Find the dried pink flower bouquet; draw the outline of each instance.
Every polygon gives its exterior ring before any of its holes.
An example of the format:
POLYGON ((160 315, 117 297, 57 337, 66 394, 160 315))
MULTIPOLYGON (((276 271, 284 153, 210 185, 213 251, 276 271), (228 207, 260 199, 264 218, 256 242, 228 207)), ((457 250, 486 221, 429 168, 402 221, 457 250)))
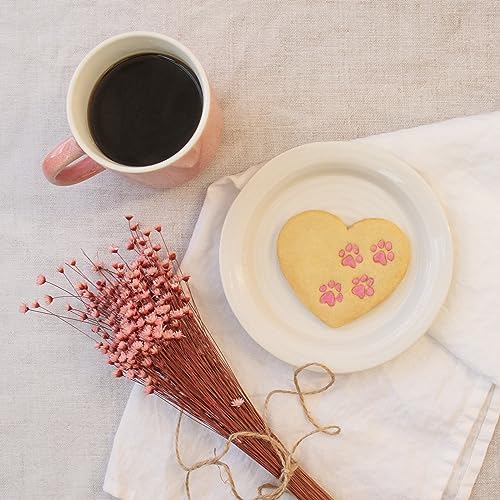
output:
MULTIPOLYGON (((108 266, 99 261, 93 261, 84 253, 92 268, 94 279, 73 258, 56 269, 64 281, 62 285, 49 280, 43 275, 38 276, 37 284, 56 291, 44 296, 45 306, 38 301, 20 306, 20 313, 32 312, 56 317, 95 341, 98 349, 106 356, 107 362, 115 367, 114 376, 127 378, 143 385, 146 393, 156 395, 235 444, 248 455, 281 481, 269 494, 260 493, 259 498, 278 498, 287 488, 301 500, 324 500, 332 498, 294 462, 292 457, 269 430, 266 423, 251 403, 203 322, 191 295, 188 282, 190 277, 182 273, 174 252, 168 251, 160 225, 153 230, 142 228, 127 214, 130 236, 125 248, 133 257, 126 261, 116 245, 111 246, 110 251, 117 259, 108 266), (47 307, 63 301, 65 311, 55 312, 47 307)), ((331 426, 318 431, 336 435, 339 428, 331 426)))

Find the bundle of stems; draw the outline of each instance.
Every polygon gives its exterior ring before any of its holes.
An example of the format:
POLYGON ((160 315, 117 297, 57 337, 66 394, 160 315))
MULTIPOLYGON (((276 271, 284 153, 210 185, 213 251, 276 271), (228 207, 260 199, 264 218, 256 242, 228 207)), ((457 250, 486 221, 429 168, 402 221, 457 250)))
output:
MULTIPOLYGON (((273 437, 267 440, 241 436, 233 441, 236 446, 277 478, 283 478, 283 457, 278 451, 281 446, 249 399, 203 321, 190 292, 189 276, 182 273, 175 253, 168 249, 160 226, 150 229, 143 228, 127 214, 130 236, 125 247, 131 258, 125 259, 117 246, 111 246, 110 251, 117 259, 108 266, 85 255, 92 268, 92 276, 72 258, 56 269, 64 281, 60 284, 49 280, 43 275, 38 275, 37 284, 51 287, 57 291, 44 297, 45 306, 36 299, 32 304, 21 304, 20 313, 33 312, 58 318, 96 342, 96 347, 104 354, 116 377, 125 377, 144 386, 144 391, 159 397, 226 439, 241 431, 273 437), (48 307, 61 300, 65 303, 65 312, 56 312, 48 307)), ((294 469, 285 486, 300 500, 324 500, 333 498, 295 463, 294 469)), ((270 495, 262 494, 261 498, 277 498, 270 495)))

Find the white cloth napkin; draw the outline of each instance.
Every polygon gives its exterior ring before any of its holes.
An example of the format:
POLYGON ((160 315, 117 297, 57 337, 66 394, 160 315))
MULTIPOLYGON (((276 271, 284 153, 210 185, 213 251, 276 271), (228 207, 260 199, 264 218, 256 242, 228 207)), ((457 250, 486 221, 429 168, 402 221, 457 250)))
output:
MULTIPOLYGON (((362 140, 387 148, 416 166, 442 198, 453 228, 456 252, 455 278, 450 296, 431 333, 446 349, 427 335, 395 360, 365 372, 339 376, 332 392, 310 399, 310 406, 324 424, 339 424, 343 431, 338 437, 316 436, 304 443, 297 453, 297 459, 306 470, 339 499, 468 499, 499 415, 500 393, 491 382, 499 380, 498 354, 500 345, 498 331, 499 311, 494 307, 497 294, 495 284, 500 276, 496 247, 500 240, 499 203, 494 194, 500 192, 500 170, 494 167, 500 160, 500 112, 396 132, 362 140)), ((266 393, 275 388, 291 388, 292 368, 270 355, 253 342, 241 328, 226 302, 219 279, 218 248, 221 228, 228 209, 240 190, 257 169, 253 168, 242 174, 221 179, 210 187, 182 267, 193 276, 194 293, 205 321, 255 404, 261 410, 266 393)), ((144 396, 140 387, 134 387, 116 435, 104 485, 104 490, 123 500, 166 500, 183 498, 184 474, 175 460, 173 435, 178 413, 158 398, 144 396)), ((271 413, 271 428, 289 445, 310 429, 296 400, 283 396, 274 402, 271 413)), ((184 461, 189 462, 212 456, 214 447, 221 447, 222 439, 195 423, 184 419, 181 445, 184 461)), ((269 480, 267 473, 235 448, 227 458, 244 498, 253 498, 257 484, 269 480)), ((207 468, 193 474, 192 491, 194 499, 228 499, 232 496, 215 468, 207 468)), ((305 374, 306 383, 319 383, 319 374, 305 374)))
POLYGON ((487 375, 499 386, 500 381, 500 291, 493 283, 500 282, 500 112, 457 119, 430 125, 367 138, 361 141, 386 148, 407 161, 419 171, 436 192, 445 208, 452 231, 455 255, 454 266, 454 280, 446 303, 430 331, 431 335, 460 359, 480 373, 487 375))

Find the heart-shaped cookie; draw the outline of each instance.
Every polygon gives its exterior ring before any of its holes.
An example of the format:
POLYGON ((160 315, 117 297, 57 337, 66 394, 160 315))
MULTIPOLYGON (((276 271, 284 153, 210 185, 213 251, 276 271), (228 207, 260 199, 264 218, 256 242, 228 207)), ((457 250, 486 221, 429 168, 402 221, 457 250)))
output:
POLYGON ((278 237, 277 252, 282 271, 288 282, 303 304, 319 318, 331 327, 340 327, 368 312, 388 297, 402 280, 407 270, 410 256, 410 247, 408 239, 398 226, 387 220, 378 218, 364 219, 348 227, 336 216, 328 212, 316 210, 311 210, 299 214, 291 218, 282 228, 278 237))

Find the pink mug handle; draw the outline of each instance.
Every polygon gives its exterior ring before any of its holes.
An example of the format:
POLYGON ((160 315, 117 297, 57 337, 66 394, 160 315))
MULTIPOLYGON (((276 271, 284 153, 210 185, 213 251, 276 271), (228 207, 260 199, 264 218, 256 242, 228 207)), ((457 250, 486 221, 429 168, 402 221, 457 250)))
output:
POLYGON ((64 186, 75 184, 88 179, 104 170, 102 166, 86 155, 77 143, 74 137, 70 137, 51 150, 45 157, 42 162, 42 170, 46 178, 55 185, 64 186))

